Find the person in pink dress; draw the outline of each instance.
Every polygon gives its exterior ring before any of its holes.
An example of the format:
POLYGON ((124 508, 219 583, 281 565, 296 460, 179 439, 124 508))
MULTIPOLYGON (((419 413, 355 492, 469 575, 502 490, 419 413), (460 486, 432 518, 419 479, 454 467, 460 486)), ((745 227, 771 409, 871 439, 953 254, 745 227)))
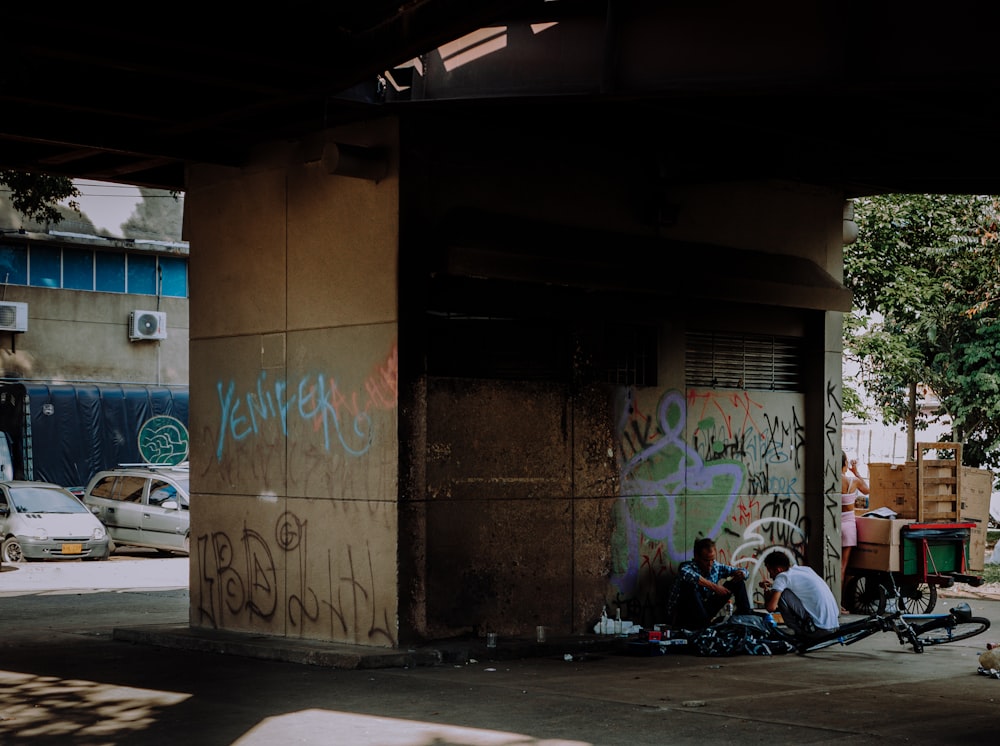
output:
MULTIPOLYGON (((847 453, 842 453, 842 492, 841 515, 842 563, 842 583, 846 584, 847 569, 852 548, 858 544, 855 506, 859 495, 869 495, 869 488, 865 479, 858 472, 856 459, 848 460, 847 453)), ((841 606, 841 613, 849 613, 841 606)))

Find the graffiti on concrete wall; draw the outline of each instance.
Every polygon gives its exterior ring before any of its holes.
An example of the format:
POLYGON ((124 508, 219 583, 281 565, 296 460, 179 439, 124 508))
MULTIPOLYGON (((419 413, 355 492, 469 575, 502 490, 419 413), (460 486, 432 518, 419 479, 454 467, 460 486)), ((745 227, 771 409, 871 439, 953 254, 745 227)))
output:
POLYGON ((282 437, 288 437, 290 418, 297 418, 311 425, 318 443, 326 453, 337 447, 353 457, 367 453, 372 441, 371 412, 377 409, 395 409, 397 402, 398 370, 398 353, 395 344, 387 359, 367 377, 361 390, 342 391, 335 376, 322 373, 310 373, 289 384, 282 376, 269 376, 266 370, 260 372, 251 390, 238 391, 234 379, 217 381, 219 416, 215 459, 221 462, 230 443, 258 438, 269 421, 276 422, 282 437))
POLYGON ((192 525, 193 563, 192 604, 194 624, 220 628, 261 629, 296 636, 380 645, 397 643, 395 596, 384 591, 395 587, 396 564, 379 559, 396 540, 396 425, 394 411, 398 405, 398 348, 393 341, 387 353, 360 369, 353 361, 341 372, 335 366, 286 378, 264 369, 254 377, 222 376, 215 381, 217 410, 203 430, 202 441, 215 455, 204 463, 209 485, 224 484, 222 491, 239 495, 216 509, 216 519, 204 534, 192 525), (259 498, 267 504, 290 506, 274 524, 273 511, 244 508, 251 496, 265 490, 274 490, 259 498))
POLYGON ((360 377, 349 370, 338 376, 332 372, 312 372, 288 379, 268 370, 260 371, 248 386, 235 376, 222 377, 215 381, 217 411, 199 433, 199 441, 214 454, 213 460, 204 462, 204 473, 227 485, 247 484, 249 490, 282 483, 304 495, 328 489, 334 484, 360 498, 378 497, 371 481, 380 475, 387 451, 395 454, 395 446, 386 439, 395 437, 394 411, 398 405, 398 351, 394 342, 388 353, 360 377), (359 383, 346 384, 349 379, 359 383))
POLYGON ((613 549, 613 582, 619 599, 630 603, 630 614, 652 604, 661 580, 669 578, 680 562, 690 557, 694 540, 705 535, 716 539, 720 561, 747 567, 753 577, 761 572, 760 560, 770 550, 782 551, 802 561, 809 527, 802 494, 805 445, 802 395, 766 392, 699 390, 661 392, 623 388, 618 406, 618 430, 622 496, 617 505, 613 549))
POLYGON ((826 388, 826 398, 825 407, 827 414, 824 428, 826 437, 823 451, 824 463, 824 518, 826 530, 824 532, 824 561, 823 574, 828 583, 835 585, 839 578, 841 559, 840 529, 841 521, 841 454, 842 450, 841 441, 842 405, 840 395, 841 383, 828 380, 826 388))
POLYGON ((245 524, 235 536, 225 531, 215 531, 197 536, 196 545, 199 573, 193 590, 196 625, 217 628, 246 627, 276 628, 292 636, 353 641, 358 643, 395 645, 394 610, 382 605, 377 594, 377 574, 370 541, 363 542, 360 547, 335 545, 325 542, 319 548, 320 558, 309 555, 309 522, 286 510, 267 531, 262 531, 245 524))

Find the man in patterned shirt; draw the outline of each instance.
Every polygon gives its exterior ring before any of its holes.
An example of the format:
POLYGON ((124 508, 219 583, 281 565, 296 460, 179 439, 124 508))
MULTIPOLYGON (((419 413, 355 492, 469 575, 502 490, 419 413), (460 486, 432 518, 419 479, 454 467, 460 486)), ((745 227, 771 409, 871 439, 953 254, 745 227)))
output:
POLYGON ((685 629, 701 629, 706 627, 731 597, 734 601, 736 614, 750 614, 751 609, 745 585, 747 574, 744 570, 716 562, 716 546, 711 538, 701 538, 694 543, 693 559, 681 564, 671 590, 668 606, 668 617, 673 620, 673 626, 685 629))

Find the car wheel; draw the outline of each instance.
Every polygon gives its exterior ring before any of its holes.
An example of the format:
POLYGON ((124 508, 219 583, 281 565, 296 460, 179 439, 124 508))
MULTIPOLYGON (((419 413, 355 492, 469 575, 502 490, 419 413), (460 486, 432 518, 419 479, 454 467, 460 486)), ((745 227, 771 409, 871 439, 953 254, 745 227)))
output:
POLYGON ((4 540, 1 551, 3 562, 14 563, 19 563, 24 562, 24 556, 20 545, 18 541, 15 537, 10 537, 4 540))

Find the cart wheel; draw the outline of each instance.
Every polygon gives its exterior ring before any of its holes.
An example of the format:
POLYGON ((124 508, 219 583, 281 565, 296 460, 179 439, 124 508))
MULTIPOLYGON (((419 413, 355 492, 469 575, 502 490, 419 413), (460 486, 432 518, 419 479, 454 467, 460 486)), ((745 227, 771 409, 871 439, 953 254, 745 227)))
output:
POLYGON ((924 583, 908 584, 900 586, 900 598, 901 612, 909 614, 931 614, 937 602, 937 592, 935 586, 924 583))
POLYGON ((852 613, 868 615, 884 613, 886 605, 886 588, 873 577, 863 575, 853 577, 849 580, 844 594, 847 606, 852 613))

